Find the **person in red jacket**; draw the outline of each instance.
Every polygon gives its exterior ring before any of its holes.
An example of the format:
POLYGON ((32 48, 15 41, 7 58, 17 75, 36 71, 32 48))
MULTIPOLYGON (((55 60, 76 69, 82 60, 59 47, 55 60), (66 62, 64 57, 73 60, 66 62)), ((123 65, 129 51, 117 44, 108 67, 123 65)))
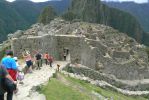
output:
POLYGON ((48 61, 50 65, 50 67, 52 67, 53 59, 54 58, 50 55, 49 54, 48 61))

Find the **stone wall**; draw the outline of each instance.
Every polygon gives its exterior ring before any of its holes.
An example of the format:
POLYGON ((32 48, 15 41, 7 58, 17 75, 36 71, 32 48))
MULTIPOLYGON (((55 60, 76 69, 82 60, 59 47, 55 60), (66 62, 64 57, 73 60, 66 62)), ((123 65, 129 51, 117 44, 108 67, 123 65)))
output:
POLYGON ((20 57, 22 57, 22 53, 26 50, 30 51, 32 55, 33 53, 34 55, 34 50, 38 50, 42 49, 40 48, 42 44, 41 43, 41 37, 31 37, 29 38, 23 38, 19 39, 21 38, 17 39, 15 37, 12 41, 12 42, 11 46, 13 51, 14 51, 14 55, 20 57))
POLYGON ((117 51, 113 51, 113 58, 122 58, 129 59, 130 55, 130 53, 129 52, 117 51))
POLYGON ((72 63, 76 63, 74 62, 80 63, 81 59, 81 55, 80 57, 82 50, 81 52, 82 48, 82 41, 85 40, 81 37, 70 35, 71 36, 67 35, 59 35, 55 36, 57 37, 57 42, 58 42, 57 46, 60 60, 63 60, 63 55, 64 49, 68 49, 70 54, 70 59, 72 63))
POLYGON ((96 60, 96 56, 97 52, 96 49, 98 48, 93 47, 86 42, 84 40, 82 47, 81 60, 81 64, 89 67, 93 69, 95 69, 96 60))
POLYGON ((13 39, 12 42, 11 46, 12 44, 12 49, 14 52, 15 56, 19 56, 18 57, 22 56, 22 52, 24 52, 24 50, 29 50, 33 56, 35 53, 35 51, 38 51, 42 53, 48 52, 50 54, 56 59, 58 59, 57 52, 56 53, 57 47, 57 41, 56 37, 55 37, 48 35, 46 35, 42 37, 40 36, 25 38, 13 39))
POLYGON ((139 82, 134 84, 135 85, 130 85, 129 83, 125 83, 128 81, 126 80, 126 82, 124 82, 125 80, 120 80, 116 78, 111 75, 102 73, 99 72, 94 70, 87 67, 82 66, 84 65, 80 66, 76 66, 78 67, 69 65, 62 70, 64 70, 70 73, 73 73, 78 75, 82 75, 86 77, 88 77, 94 80, 106 81, 108 83, 112 85, 117 87, 118 88, 119 88, 132 91, 145 91, 149 90, 149 84, 147 83, 143 83, 139 82))
POLYGON ((35 52, 36 51, 40 51, 42 53, 48 52, 49 54, 53 56, 55 60, 61 60, 65 59, 63 57, 64 53, 64 49, 68 49, 69 50, 70 58, 71 63, 80 63, 87 66, 92 67, 94 69, 95 69, 96 59, 96 48, 93 47, 89 45, 84 41, 84 37, 77 36, 73 35, 55 35, 57 36, 50 35, 46 35, 44 36, 38 36, 26 38, 22 38, 16 39, 14 38, 12 41, 12 49, 14 52, 15 56, 22 56, 22 52, 24 52, 24 49, 29 50, 33 55, 35 52))
POLYGON ((45 35, 47 36, 43 36, 41 40, 42 48, 41 46, 42 50, 41 49, 42 53, 48 52, 49 54, 53 56, 55 60, 59 60, 59 55, 57 47, 57 37, 49 35, 45 35))

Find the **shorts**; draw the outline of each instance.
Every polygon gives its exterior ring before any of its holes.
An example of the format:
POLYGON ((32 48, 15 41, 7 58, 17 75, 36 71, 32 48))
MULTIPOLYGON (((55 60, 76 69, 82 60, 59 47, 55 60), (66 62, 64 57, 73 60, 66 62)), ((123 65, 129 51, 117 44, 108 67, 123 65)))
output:
POLYGON ((30 60, 28 61, 26 61, 27 68, 28 67, 29 67, 33 65, 32 61, 30 60))

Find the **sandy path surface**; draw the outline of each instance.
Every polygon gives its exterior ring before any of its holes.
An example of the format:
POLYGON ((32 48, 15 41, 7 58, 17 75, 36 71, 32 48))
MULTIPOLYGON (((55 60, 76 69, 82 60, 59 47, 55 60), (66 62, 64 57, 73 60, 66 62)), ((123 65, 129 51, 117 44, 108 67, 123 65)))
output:
POLYGON ((54 61, 53 68, 50 68, 49 64, 48 66, 44 65, 43 66, 41 69, 42 70, 34 70, 33 73, 32 73, 25 75, 25 79, 23 80, 24 84, 20 85, 22 84, 18 84, 18 86, 19 90, 17 94, 14 94, 14 96, 13 100, 46 100, 45 96, 36 92, 32 90, 32 88, 40 85, 45 83, 49 80, 50 76, 51 78, 54 72, 55 74, 57 66, 55 65, 59 64, 61 65, 60 69, 61 68, 65 67, 68 63, 69 62, 56 61, 55 63, 54 61))

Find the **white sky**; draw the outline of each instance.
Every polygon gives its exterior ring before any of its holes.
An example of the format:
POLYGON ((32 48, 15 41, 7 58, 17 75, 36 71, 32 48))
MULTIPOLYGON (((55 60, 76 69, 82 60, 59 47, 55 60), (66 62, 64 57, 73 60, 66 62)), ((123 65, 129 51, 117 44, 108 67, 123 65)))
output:
MULTIPOLYGON (((36 2, 40 2, 51 1, 49 0, 32 0, 31 1, 36 2)), ((14 0, 6 0, 12 2, 12 1, 16 1, 14 0)))
MULTIPOLYGON (((101 0, 104 1, 134 1, 138 3, 147 2, 147 0, 101 0)), ((42 2, 49 1, 51 0, 30 0, 36 2, 42 2)), ((15 0, 6 0, 11 2, 15 0)))
POLYGON ((143 3, 149 1, 147 0, 101 0, 104 1, 133 1, 137 3, 143 3))

